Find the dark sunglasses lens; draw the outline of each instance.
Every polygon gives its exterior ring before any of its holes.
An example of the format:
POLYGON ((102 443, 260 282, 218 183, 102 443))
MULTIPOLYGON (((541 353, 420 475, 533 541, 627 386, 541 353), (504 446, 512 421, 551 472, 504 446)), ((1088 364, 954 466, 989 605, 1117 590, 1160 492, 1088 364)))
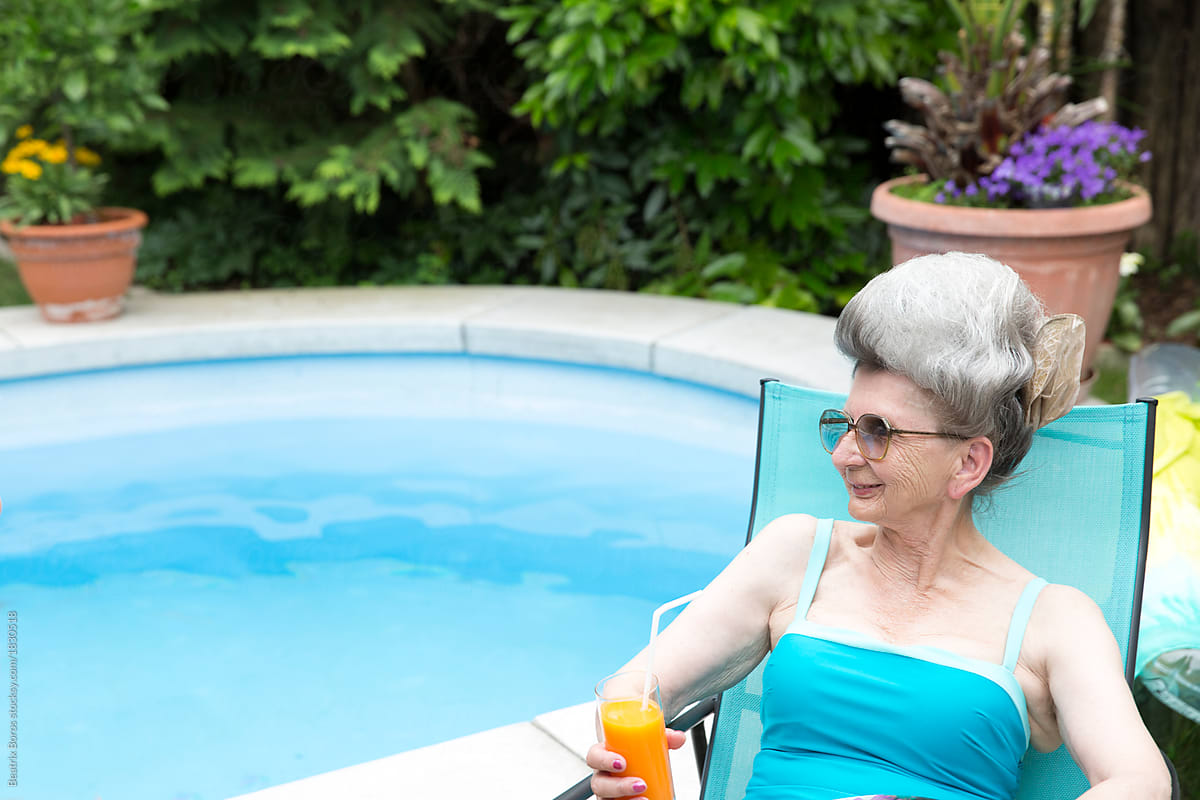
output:
POLYGON ((826 451, 832 453, 836 448, 839 441, 849 431, 849 421, 844 415, 827 411, 822 414, 819 424, 819 430, 822 445, 826 451))
POLYGON ((882 458, 886 452, 891 430, 884 419, 874 414, 865 414, 859 418, 856 426, 859 443, 865 456, 874 459, 882 458))

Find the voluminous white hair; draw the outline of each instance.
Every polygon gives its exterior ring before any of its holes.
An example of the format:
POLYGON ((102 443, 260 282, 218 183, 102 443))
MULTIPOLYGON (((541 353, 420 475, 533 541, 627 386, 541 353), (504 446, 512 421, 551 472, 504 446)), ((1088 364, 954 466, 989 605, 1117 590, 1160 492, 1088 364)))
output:
POLYGON ((1012 269, 984 255, 955 252, 915 257, 872 279, 847 305, 836 322, 836 346, 859 367, 881 369, 904 376, 933 395, 946 432, 968 437, 985 436, 992 441, 994 452, 992 469, 973 494, 984 497, 1011 476, 1031 445, 1033 428, 1025 423, 1018 392, 1033 374, 1034 365, 1030 350, 1045 317, 1041 303, 1012 269))

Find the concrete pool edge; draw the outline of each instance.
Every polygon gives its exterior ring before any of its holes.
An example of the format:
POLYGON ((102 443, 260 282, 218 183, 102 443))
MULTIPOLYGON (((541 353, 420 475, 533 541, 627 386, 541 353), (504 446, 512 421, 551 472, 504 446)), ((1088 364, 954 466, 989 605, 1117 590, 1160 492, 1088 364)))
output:
MULTIPOLYGON (((437 797, 463 800, 484 798, 510 800, 550 800, 583 778, 588 772, 583 756, 594 740, 594 712, 591 702, 543 714, 528 722, 516 723, 242 795, 230 800, 360 800, 437 797)), ((691 745, 670 753, 677 800, 695 800, 699 795, 699 781, 691 745)))
POLYGON ((0 307, 0 379, 165 362, 310 354, 365 353, 461 353, 541 359, 625 368, 695 382, 756 398, 760 377, 771 377, 833 391, 847 391, 851 370, 832 345, 834 319, 805 313, 684 298, 594 290, 455 286, 265 290, 167 295, 137 289, 129 296, 126 314, 106 322, 72 325, 44 323, 32 306, 0 307))
MULTIPOLYGON (((43 322, 32 306, 0 308, 0 380, 85 370, 197 360, 342 353, 459 353, 541 359, 633 369, 757 397, 760 379, 767 376, 833 391, 848 390, 851 370, 832 345, 833 319, 804 313, 682 298, 603 291, 515 287, 390 287, 251 291, 165 295, 138 289, 131 292, 125 314, 108 322, 60 326, 43 322)), ((594 735, 591 705, 585 704, 542 714, 534 719, 242 795, 245 800, 296 800, 333 796, 350 800, 389 797, 510 798, 553 797, 587 773, 582 758, 594 735)), ((697 797, 698 790, 689 747, 674 754, 678 800, 697 797)))

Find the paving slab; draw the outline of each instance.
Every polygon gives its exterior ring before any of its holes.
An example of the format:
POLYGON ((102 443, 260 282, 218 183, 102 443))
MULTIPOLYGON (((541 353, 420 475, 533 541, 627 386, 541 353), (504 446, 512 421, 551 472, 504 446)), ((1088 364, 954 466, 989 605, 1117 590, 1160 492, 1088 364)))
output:
POLYGON ((848 392, 852 366, 833 346, 834 318, 764 307, 736 307, 734 312, 664 337, 655 343, 652 370, 662 375, 706 383, 743 394, 758 396, 760 378, 773 377, 795 384, 833 391, 848 392))
POLYGON ((235 800, 413 800, 419 798, 453 798, 483 800, 548 800, 571 786, 587 771, 584 761, 531 723, 521 723, 491 730, 301 780, 238 796, 235 800))
POLYGON ((138 291, 131 293, 125 313, 112 320, 86 324, 51 324, 43 321, 32 306, 0 308, 0 377, 19 377, 66 371, 174 361, 307 354, 393 352, 447 353, 464 351, 463 323, 468 317, 516 298, 523 290, 511 287, 390 287, 378 289, 339 288, 304 290, 275 290, 167 295, 138 291))
POLYGON ((471 353, 567 361, 651 371, 651 351, 657 341, 678 332, 735 312, 738 306, 675 297, 596 290, 536 289, 517 299, 472 317, 465 325, 466 349, 471 353))

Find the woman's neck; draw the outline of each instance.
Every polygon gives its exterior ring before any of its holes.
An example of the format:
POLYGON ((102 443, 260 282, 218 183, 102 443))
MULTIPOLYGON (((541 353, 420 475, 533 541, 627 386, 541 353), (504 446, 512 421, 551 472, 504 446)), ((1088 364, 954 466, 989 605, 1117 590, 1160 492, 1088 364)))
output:
POLYGON ((987 542, 975 527, 968 501, 952 507, 945 507, 930 515, 894 526, 879 525, 870 552, 871 560, 883 585, 899 599, 926 596, 944 577, 956 574, 965 566, 978 563, 987 542))

